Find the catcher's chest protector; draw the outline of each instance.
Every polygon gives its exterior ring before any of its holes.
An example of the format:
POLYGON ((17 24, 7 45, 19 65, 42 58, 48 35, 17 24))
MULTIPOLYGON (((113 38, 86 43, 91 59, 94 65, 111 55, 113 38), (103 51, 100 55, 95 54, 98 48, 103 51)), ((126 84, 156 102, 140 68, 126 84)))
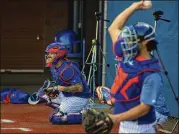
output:
POLYGON ((145 78, 146 77, 153 72, 157 72, 160 71, 160 66, 159 68, 158 60, 153 59, 151 60, 143 61, 139 61, 140 59, 140 57, 139 57, 134 60, 130 62, 124 64, 122 61, 118 67, 115 79, 111 89, 111 94, 115 99, 115 100, 123 102, 127 102, 139 99, 141 91, 142 85, 142 83, 145 78))
POLYGON ((51 69, 51 72, 54 79, 58 85, 65 86, 69 86, 71 85, 69 81, 72 79, 75 74, 74 74, 75 72, 73 68, 71 67, 72 65, 72 63, 66 63, 65 60, 59 68, 57 68, 53 65, 51 69))
POLYGON ((54 79, 58 85, 63 86, 70 86, 75 85, 70 81, 75 81, 79 83, 82 83, 83 87, 83 91, 78 93, 79 92, 74 93, 66 92, 64 92, 65 96, 82 96, 86 98, 87 97, 88 99, 90 95, 90 91, 85 80, 83 78, 81 74, 81 73, 78 68, 77 68, 75 63, 70 61, 64 61, 60 67, 59 68, 55 68, 54 64, 51 69, 51 72, 54 79))
MULTIPOLYGON (((160 67, 158 63, 158 60, 154 59, 148 60, 142 60, 141 57, 137 57, 136 59, 130 62, 125 63, 125 65, 122 61, 118 67, 117 73, 113 84, 111 90, 111 97, 115 99, 115 105, 114 110, 115 114, 127 111, 132 108, 140 104, 140 96, 142 87, 142 83, 147 76, 154 72, 156 72, 160 71, 160 67)), ((150 116, 150 111, 149 114, 150 116)))

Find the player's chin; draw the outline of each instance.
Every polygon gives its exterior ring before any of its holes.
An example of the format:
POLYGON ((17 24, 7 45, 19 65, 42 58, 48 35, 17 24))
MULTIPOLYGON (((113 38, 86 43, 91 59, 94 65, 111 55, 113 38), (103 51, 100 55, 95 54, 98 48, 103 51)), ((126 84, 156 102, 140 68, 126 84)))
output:
POLYGON ((52 63, 53 61, 53 59, 52 58, 48 58, 47 60, 46 58, 46 64, 52 63))

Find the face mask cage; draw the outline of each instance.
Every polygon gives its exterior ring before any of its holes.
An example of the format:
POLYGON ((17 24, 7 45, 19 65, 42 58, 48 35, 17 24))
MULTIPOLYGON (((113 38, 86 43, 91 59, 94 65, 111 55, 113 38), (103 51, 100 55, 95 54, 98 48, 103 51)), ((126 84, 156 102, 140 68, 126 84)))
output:
POLYGON ((137 56, 139 50, 138 47, 138 40, 137 35, 134 28, 132 27, 134 26, 127 26, 125 27, 121 30, 120 37, 124 38, 124 42, 121 43, 121 47, 124 54, 124 62, 126 62, 132 59, 137 56))
POLYGON ((45 60, 47 60, 49 53, 47 52, 45 52, 45 60))
POLYGON ((48 57, 49 59, 49 55, 50 53, 49 52, 45 52, 45 61, 46 65, 45 66, 47 67, 51 67, 53 62, 55 61, 56 57, 57 56, 54 57, 52 62, 48 62, 47 64, 48 57))

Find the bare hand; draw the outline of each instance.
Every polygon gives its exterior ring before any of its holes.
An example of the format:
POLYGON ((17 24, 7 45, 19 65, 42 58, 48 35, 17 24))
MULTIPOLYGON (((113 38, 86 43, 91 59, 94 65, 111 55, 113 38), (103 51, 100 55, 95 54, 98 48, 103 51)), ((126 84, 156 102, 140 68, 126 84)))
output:
POLYGON ((145 0, 141 0, 143 1, 133 3, 132 6, 136 8, 137 9, 148 9, 152 8, 152 4, 150 5, 146 5, 144 1, 145 0))

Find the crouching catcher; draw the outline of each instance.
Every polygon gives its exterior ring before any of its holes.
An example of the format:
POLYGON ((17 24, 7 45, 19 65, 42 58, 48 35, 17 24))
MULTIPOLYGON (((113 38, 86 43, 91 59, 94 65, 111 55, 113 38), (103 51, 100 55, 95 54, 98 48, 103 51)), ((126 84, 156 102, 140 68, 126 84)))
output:
POLYGON ((67 58, 68 53, 68 49, 67 45, 72 44, 70 45, 80 42, 75 39, 76 36, 74 32, 67 30, 68 31, 64 31, 58 36, 59 40, 57 39, 58 42, 55 42, 48 45, 45 51, 46 53, 45 59, 46 65, 46 67, 49 67, 53 78, 53 81, 45 80, 44 84, 40 90, 39 96, 47 101, 47 105, 52 107, 53 109, 52 113, 50 114, 49 119, 52 124, 77 124, 81 123, 82 117, 81 112, 87 105, 88 104, 91 93, 88 86, 87 85, 86 81, 80 71, 77 63, 69 60, 67 58))

